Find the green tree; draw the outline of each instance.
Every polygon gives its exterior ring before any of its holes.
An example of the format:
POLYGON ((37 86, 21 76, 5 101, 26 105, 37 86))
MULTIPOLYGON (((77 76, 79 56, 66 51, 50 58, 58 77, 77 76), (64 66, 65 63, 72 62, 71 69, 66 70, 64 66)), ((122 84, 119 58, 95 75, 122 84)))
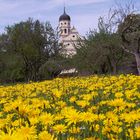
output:
POLYGON ((46 79, 53 79, 54 78, 61 73, 62 69, 62 64, 58 61, 54 60, 56 61, 52 60, 50 60, 48 61, 40 67, 39 72, 39 73, 41 77, 41 79, 45 80, 46 79))
MULTIPOLYGON (((118 26, 123 24, 125 28, 125 26, 123 23, 124 19, 126 19, 128 15, 129 15, 137 11, 134 5, 133 0, 128 0, 128 1, 120 3, 116 2, 116 7, 110 9, 107 16, 99 18, 99 22, 97 30, 90 31, 88 35, 84 40, 83 42, 76 46, 77 54, 74 58, 75 63, 78 70, 81 71, 87 71, 87 73, 92 73, 90 74, 97 73, 111 73, 113 74, 125 72, 130 73, 136 73, 136 68, 135 61, 133 56, 135 56, 136 60, 137 63, 139 63, 139 55, 137 51, 137 54, 127 49, 123 46, 128 46, 123 40, 122 35, 118 34, 118 26), (133 55, 129 55, 125 52, 131 52, 133 55), (122 44, 123 41, 123 45, 122 44)), ((124 31, 119 26, 120 30, 119 31, 124 31)), ((130 38, 132 37, 133 39, 133 36, 129 36, 130 38)), ((137 69, 139 66, 137 65, 137 69)))
MULTIPOLYGON (((61 47, 58 43, 58 39, 56 33, 48 22, 44 24, 37 20, 34 21, 31 19, 26 20, 28 21, 22 22, 6 28, 6 33, 2 35, 1 36, 0 43, 5 54, 8 54, 12 56, 16 56, 17 60, 20 60, 22 72, 24 76, 26 81, 32 80, 34 81, 39 80, 39 70, 41 66, 51 59, 55 60, 58 56, 59 58, 59 54, 61 47)), ((16 62, 16 60, 13 61, 16 62)))
POLYGON ((109 29, 109 24, 106 24, 102 18, 99 19, 98 31, 95 30, 90 32, 83 42, 79 45, 76 47, 77 53, 75 56, 76 63, 78 68, 77 69, 81 71, 85 71, 88 73, 92 74, 97 73, 102 74, 109 73, 116 74, 118 71, 121 64, 122 60, 124 56, 124 52, 122 48, 120 46, 120 39, 117 33, 112 33, 109 29))

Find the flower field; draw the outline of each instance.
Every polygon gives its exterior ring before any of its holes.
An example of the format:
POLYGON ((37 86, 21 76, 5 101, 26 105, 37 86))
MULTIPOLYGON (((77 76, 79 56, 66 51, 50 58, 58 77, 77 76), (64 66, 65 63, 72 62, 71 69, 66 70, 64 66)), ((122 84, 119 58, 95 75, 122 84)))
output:
POLYGON ((40 82, 40 83, 19 84, 12 86, 0 86, 0 140, 139 140, 140 138, 140 77, 132 75, 122 75, 118 76, 110 76, 100 77, 98 76, 70 78, 63 79, 59 78, 49 81, 40 82))

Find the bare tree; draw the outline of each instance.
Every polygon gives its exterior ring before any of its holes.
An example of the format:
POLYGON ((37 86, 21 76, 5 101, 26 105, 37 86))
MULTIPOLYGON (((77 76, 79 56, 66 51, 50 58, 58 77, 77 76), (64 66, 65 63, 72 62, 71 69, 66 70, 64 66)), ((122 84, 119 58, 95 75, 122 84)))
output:
POLYGON ((137 69, 140 76, 140 14, 131 14, 129 15, 124 19, 123 23, 120 24, 118 30, 119 33, 121 37, 122 41, 122 48, 127 52, 135 56, 137 67, 137 69))
POLYGON ((128 15, 133 14, 139 11, 136 8, 133 0, 122 0, 121 3, 116 0, 115 1, 115 5, 112 9, 111 7, 110 9, 107 16, 103 18, 106 23, 106 27, 108 31, 113 32, 113 33, 117 31, 118 29, 119 24, 121 24, 128 15))
POLYGON ((109 10, 108 16, 106 20, 106 28, 111 32, 118 32, 120 36, 122 41, 122 45, 121 46, 125 52, 129 53, 130 54, 134 55, 134 56, 136 60, 137 68, 139 74, 140 76, 140 15, 138 14, 139 10, 137 9, 136 8, 133 0, 129 0, 125 1, 122 0, 121 3, 116 0, 115 3, 116 3, 115 7, 109 10))

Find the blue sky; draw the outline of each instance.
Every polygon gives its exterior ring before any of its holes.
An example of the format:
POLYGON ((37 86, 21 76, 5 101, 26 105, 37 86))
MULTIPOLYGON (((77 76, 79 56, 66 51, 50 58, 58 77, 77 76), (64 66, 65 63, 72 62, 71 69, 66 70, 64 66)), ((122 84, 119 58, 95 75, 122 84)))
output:
MULTIPOLYGON (((58 24, 59 17, 63 12, 64 1, 65 1, 66 5, 66 12, 71 16, 72 22, 71 24, 75 26, 79 32, 80 34, 85 35, 89 29, 97 28, 97 24, 99 16, 104 16, 108 14, 109 9, 115 5, 115 0, 4 0, 0 0, 0 33, 4 32, 5 26, 12 25, 21 21, 24 21, 31 17, 34 19, 38 19, 43 22, 47 21, 51 21, 50 22, 54 28, 56 28, 58 24)), ((134 1, 136 7, 140 6, 140 0, 134 0, 134 1)), ((122 1, 126 2, 128 0, 116 0, 122 2, 122 1)))

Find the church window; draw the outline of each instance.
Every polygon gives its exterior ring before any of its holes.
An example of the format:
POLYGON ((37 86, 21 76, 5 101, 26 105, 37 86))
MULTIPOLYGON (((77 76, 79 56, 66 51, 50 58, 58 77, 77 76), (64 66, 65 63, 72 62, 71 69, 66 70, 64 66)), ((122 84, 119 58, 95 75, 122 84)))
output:
POLYGON ((67 29, 64 29, 64 33, 66 34, 67 33, 67 29))
POLYGON ((65 24, 66 26, 66 21, 65 24))
POLYGON ((73 39, 75 36, 76 35, 73 35, 73 39))
POLYGON ((67 45, 69 46, 71 44, 68 43, 67 45))
POLYGON ((60 24, 63 25, 63 23, 60 24))

